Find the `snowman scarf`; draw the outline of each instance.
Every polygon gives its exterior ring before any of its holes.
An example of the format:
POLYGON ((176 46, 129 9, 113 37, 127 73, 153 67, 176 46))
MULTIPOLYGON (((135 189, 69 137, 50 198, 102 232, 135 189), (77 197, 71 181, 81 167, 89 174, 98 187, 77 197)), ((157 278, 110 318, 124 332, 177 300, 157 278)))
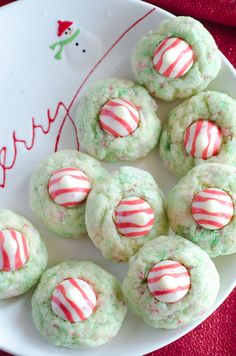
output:
POLYGON ((70 43, 79 35, 80 31, 80 29, 77 29, 70 37, 64 40, 61 40, 55 43, 50 46, 51 49, 54 50, 58 47, 59 47, 59 49, 56 53, 54 57, 55 59, 60 60, 62 57, 62 53, 65 45, 69 44, 70 43))

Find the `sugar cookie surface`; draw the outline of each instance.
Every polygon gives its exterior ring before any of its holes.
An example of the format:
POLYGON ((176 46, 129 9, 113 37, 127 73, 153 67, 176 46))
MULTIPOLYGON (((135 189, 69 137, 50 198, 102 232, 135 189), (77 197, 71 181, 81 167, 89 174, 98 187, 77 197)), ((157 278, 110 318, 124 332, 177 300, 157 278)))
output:
POLYGON ((37 229, 24 217, 10 210, 4 209, 0 209, 0 299, 5 299, 20 295, 26 292, 37 283, 46 268, 48 258, 46 246, 37 229))
POLYGON ((32 298, 32 314, 34 323, 39 332, 52 344, 58 346, 75 349, 97 347, 109 341, 115 337, 121 327, 125 317, 127 307, 120 283, 115 277, 94 263, 89 261, 67 261, 50 268, 44 273, 38 286, 32 298))
POLYGON ((132 65, 135 78, 138 83, 146 87, 153 96, 167 101, 171 101, 176 99, 189 97, 205 89, 209 84, 217 75, 221 66, 221 55, 212 36, 200 22, 190 17, 179 16, 165 21, 162 21, 157 29, 150 31, 139 40, 134 49, 132 56, 132 65))
POLYGON ((190 240, 206 251, 212 257, 223 255, 231 254, 236 252, 236 221, 235 217, 236 191, 236 172, 234 167, 229 165, 216 163, 207 163, 198 166, 189 171, 187 175, 180 180, 172 189, 167 200, 167 209, 171 229, 176 233, 190 240))
POLYGON ((195 321, 212 306, 217 296, 219 289, 219 275, 213 262, 206 252, 193 243, 182 237, 177 235, 170 236, 160 236, 142 246, 136 254, 129 259, 129 270, 123 282, 123 290, 126 297, 133 312, 143 319, 148 325, 157 328, 172 329, 186 325, 195 321))

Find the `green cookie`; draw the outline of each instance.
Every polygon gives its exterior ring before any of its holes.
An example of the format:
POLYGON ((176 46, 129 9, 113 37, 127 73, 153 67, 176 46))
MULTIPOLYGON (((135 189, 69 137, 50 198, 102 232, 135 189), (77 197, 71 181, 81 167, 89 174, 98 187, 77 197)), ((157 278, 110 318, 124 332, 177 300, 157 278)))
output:
POLYGON ((11 271, 0 271, 0 299, 8 298, 20 295, 26 292, 34 285, 38 282, 47 265, 47 250, 45 244, 36 228, 26 219, 24 217, 9 210, 1 209, 0 212, 0 230, 7 230, 11 229, 21 233, 25 237, 29 251, 29 258, 21 268, 11 271))
POLYGON ((100 249, 105 258, 118 262, 127 261, 142 245, 158 236, 168 232, 168 222, 165 209, 165 204, 164 195, 151 175, 147 172, 137 168, 127 166, 120 168, 114 172, 101 183, 94 186, 87 201, 85 218, 88 234, 98 249, 100 249), (114 220, 114 212, 121 199, 126 198, 131 196, 141 198, 148 203, 154 212, 154 224, 150 232, 144 236, 136 237, 130 237, 122 236, 117 229, 114 220))
POLYGON ((160 236, 144 245, 130 260, 128 273, 123 283, 123 290, 134 313, 138 315, 149 325, 156 328, 161 328, 172 329, 186 325, 198 319, 202 314, 208 310, 215 300, 219 289, 219 276, 215 266, 207 254, 197 246, 189 241, 179 236, 160 236), (185 266, 190 276, 190 288, 187 294, 180 300, 176 302, 168 303, 160 301, 151 294, 148 287, 147 280, 150 269, 157 263, 166 260, 172 260, 180 263, 185 266))
POLYGON ((140 39, 133 52, 132 61, 133 71, 137 82, 147 88, 151 94, 166 101, 171 101, 180 98, 185 98, 204 90, 208 85, 217 75, 221 66, 221 55, 213 38, 210 33, 206 30, 200 22, 190 17, 176 17, 172 19, 163 21, 156 31, 151 31, 140 39), (155 68, 153 62, 154 51, 159 44, 168 37, 175 37, 183 39, 192 47, 194 58, 194 63, 187 73, 177 78, 168 78, 160 74, 155 68))
POLYGON ((192 206, 192 201, 196 193, 208 188, 214 188, 221 189, 231 197, 235 209, 236 203, 236 177, 235 168, 229 165, 213 163, 201 165, 194 168, 184 177, 178 183, 171 191, 169 195, 167 205, 170 224, 172 230, 195 243, 207 252, 212 257, 230 254, 236 252, 236 224, 235 211, 233 217, 227 225, 219 229, 211 230, 200 226, 193 218, 191 210, 192 206))
POLYGON ((32 298, 32 310, 33 320, 37 329, 48 341, 57 346, 77 349, 80 348, 97 347, 111 340, 118 332, 123 322, 126 312, 126 305, 120 284, 116 278, 94 263, 87 261, 66 261, 47 270, 43 275, 41 281, 36 290, 32 298), (97 298, 95 311, 85 320, 78 322, 72 323, 59 317, 53 312, 51 304, 51 297, 55 287, 61 282, 69 278, 81 278, 90 283, 93 287, 97 298))
POLYGON ((148 93, 146 89, 130 81, 126 80, 112 78, 108 78, 98 82, 88 90, 81 102, 77 110, 77 123, 79 140, 82 146, 90 154, 100 160, 110 161, 125 160, 135 160, 146 155, 157 145, 161 130, 161 124, 159 119, 156 114, 157 110, 157 104, 148 93), (112 99, 118 98, 124 99, 129 101, 136 106, 139 116, 139 124, 135 131, 127 136, 121 137, 115 137, 101 128, 99 124, 99 114, 102 106, 112 99))
POLYGON ((30 202, 31 208, 42 221, 47 228, 59 236, 67 238, 78 238, 86 233, 85 218, 85 209, 86 201, 83 202, 73 207, 68 208, 57 204, 51 198, 48 191, 48 186, 49 180, 54 171, 63 168, 73 167, 81 169, 82 172, 86 174, 92 188, 95 183, 102 181, 106 177, 107 173, 105 169, 101 167, 100 162, 84 153, 73 150, 65 150, 55 153, 54 153, 39 163, 32 175, 30 185, 30 202))
POLYGON ((206 163, 226 163, 236 165, 236 101, 226 94, 218 92, 207 91, 198 94, 186 100, 175 108, 170 112, 166 123, 163 130, 160 142, 160 154, 166 167, 177 176, 182 176, 195 166, 206 163), (221 144, 219 153, 206 159, 191 157, 186 151, 184 147, 184 136, 187 128, 200 119, 208 120, 217 125, 221 132, 221 144))

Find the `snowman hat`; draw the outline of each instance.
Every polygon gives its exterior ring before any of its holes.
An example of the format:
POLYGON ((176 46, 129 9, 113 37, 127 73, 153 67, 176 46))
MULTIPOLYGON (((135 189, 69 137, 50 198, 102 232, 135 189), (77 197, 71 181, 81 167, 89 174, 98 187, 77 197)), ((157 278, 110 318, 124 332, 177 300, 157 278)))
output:
POLYGON ((58 24, 58 30, 57 35, 60 36, 74 23, 70 21, 60 21, 59 19, 58 24))

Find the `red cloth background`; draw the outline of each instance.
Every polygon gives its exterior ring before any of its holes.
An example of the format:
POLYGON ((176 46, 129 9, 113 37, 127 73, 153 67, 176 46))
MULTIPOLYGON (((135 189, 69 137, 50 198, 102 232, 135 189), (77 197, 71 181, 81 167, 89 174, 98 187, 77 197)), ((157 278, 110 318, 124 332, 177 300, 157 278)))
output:
MULTIPOLYGON (((224 303, 204 322, 194 330, 185 336, 173 343, 157 351, 151 353, 147 356, 236 356, 236 290, 234 290, 224 303)), ((236 68, 236 0, 149 0, 149 2, 165 9, 177 15, 188 15, 200 19, 214 37, 220 49, 236 68)), ((14 1, 0 0, 0 6, 14 1)), ((7 356, 7 354, 0 351, 0 356, 7 356)))
POLYGON ((236 0, 148 0, 147 2, 154 4, 176 15, 184 15, 191 16, 197 19, 200 19, 206 28, 212 33, 219 48, 234 66, 236 69, 236 0))

